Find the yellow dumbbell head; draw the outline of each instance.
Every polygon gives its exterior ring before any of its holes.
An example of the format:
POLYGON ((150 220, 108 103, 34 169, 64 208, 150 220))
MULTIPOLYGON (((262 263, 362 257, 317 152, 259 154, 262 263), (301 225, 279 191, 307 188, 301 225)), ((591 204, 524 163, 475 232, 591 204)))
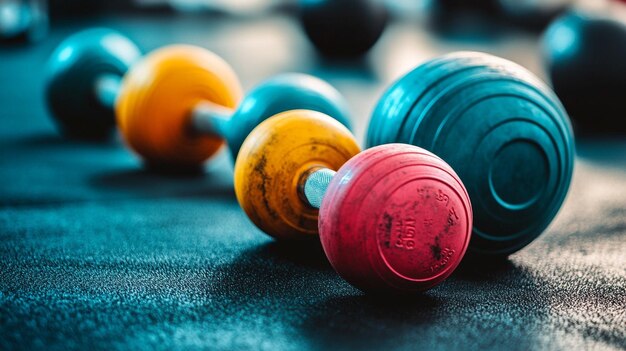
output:
POLYGON ((316 167, 324 167, 335 170, 360 151, 359 147, 354 137, 347 128, 332 118, 322 113, 306 110, 292 110, 275 115, 257 126, 245 140, 237 157, 234 173, 235 189, 238 201, 249 217, 258 227, 271 236, 282 239, 296 239, 314 237, 318 232, 317 216, 319 211, 309 206, 301 196, 298 188, 304 175, 316 167))
POLYGON ((202 48, 185 45, 176 45, 162 48, 151 53, 131 69, 125 77, 117 100, 116 107, 119 128, 127 143, 149 163, 161 166, 197 166, 216 152, 223 145, 223 140, 217 136, 195 135, 190 128, 191 111, 198 102, 205 100, 233 109, 241 99, 242 91, 236 75, 227 63, 216 55, 202 48))

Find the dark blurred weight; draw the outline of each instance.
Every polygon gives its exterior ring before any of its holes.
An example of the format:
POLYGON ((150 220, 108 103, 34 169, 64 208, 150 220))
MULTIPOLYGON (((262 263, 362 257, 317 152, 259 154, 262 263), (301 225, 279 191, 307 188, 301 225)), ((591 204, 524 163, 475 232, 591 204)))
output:
POLYGON ((386 25, 388 14, 382 0, 301 0, 299 4, 300 20, 308 38, 322 55, 330 57, 358 57, 367 52, 379 39, 386 25))
POLYGON ((563 103, 574 122, 578 134, 609 133, 626 134, 626 22, 606 15, 585 14, 579 11, 572 11, 557 19, 546 31, 543 41, 543 54, 547 71, 555 91, 563 103))
POLYGON ((0 1, 0 42, 21 42, 36 41, 42 38, 46 35, 48 28, 48 17, 47 2, 44 0, 13 0, 11 1, 0 1))
MULTIPOLYGON (((388 12, 383 0, 299 0, 300 21, 308 38, 323 56, 351 58, 362 56, 376 43, 382 34, 388 19, 388 12)), ((572 4, 573 0, 553 0, 540 2, 529 0, 433 0, 430 4, 431 21, 440 28, 458 23, 462 26, 468 23, 463 19, 469 16, 487 17, 489 22, 503 22, 533 29, 542 29, 554 18, 572 4)))

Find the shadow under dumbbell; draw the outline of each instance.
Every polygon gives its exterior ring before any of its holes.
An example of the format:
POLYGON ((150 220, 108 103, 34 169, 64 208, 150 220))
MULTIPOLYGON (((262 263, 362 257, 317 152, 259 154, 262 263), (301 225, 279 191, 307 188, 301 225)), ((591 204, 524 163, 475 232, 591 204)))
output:
POLYGON ((502 275, 513 274, 516 268, 508 257, 500 257, 488 259, 482 259, 474 257, 468 257, 466 256, 455 271, 453 275, 459 279, 469 281, 482 281, 486 282, 502 275))
MULTIPOLYGON (((440 318, 439 310, 445 302, 440 298, 426 294, 422 294, 409 297, 400 297, 377 298, 364 295, 331 297, 314 306, 308 313, 301 327, 303 336, 314 349, 387 349, 391 347, 406 346, 407 335, 418 334, 420 329, 427 328, 429 324, 436 324, 440 318)), ((408 349, 419 349, 414 346, 408 349)))
POLYGON ((0 163, 7 167, 0 167, 0 177, 14 181, 0 185, 0 206, 15 206, 60 205, 66 203, 104 198, 109 198, 109 194, 96 192, 87 183, 89 178, 101 172, 134 164, 134 160, 122 147, 118 141, 112 140, 104 142, 90 142, 66 139, 61 135, 54 133, 31 133, 23 135, 8 136, 0 141, 0 149, 7 151, 0 153, 0 163))
POLYGON ((218 267, 214 276, 218 278, 207 287, 209 293, 231 302, 227 306, 232 309, 231 314, 237 314, 242 306, 258 306, 255 313, 259 313, 268 300, 279 310, 266 312, 289 316, 293 311, 277 306, 289 306, 301 308, 303 303, 308 305, 319 300, 320 295, 332 294, 338 285, 350 289, 333 270, 326 260, 319 244, 315 247, 315 242, 311 242, 309 247, 303 245, 293 245, 271 241, 240 252, 232 261, 218 267))
POLYGON ((39 149, 43 151, 53 149, 72 149, 76 150, 77 148, 88 149, 100 149, 104 150, 109 149, 116 149, 121 148, 120 140, 116 137, 97 140, 76 139, 68 138, 59 134, 40 133, 42 134, 34 134, 26 136, 14 141, 11 146, 11 147, 20 149, 33 150, 39 149))
POLYGON ((626 138, 613 137, 597 136, 594 137, 589 136, 577 138, 576 147, 577 156, 586 161, 602 167, 610 168, 622 171, 626 169, 626 138))
POLYGON ((141 197, 173 197, 180 198, 203 197, 209 199, 221 198, 235 201, 235 195, 231 179, 223 174, 219 174, 218 170, 206 173, 203 169, 181 172, 161 170, 156 171, 152 169, 127 169, 112 172, 97 174, 90 179, 90 184, 94 187, 110 191, 119 191, 141 197))
POLYGON ((520 349, 526 349, 535 344, 535 340, 541 335, 528 325, 541 324, 552 317, 549 312, 554 297, 550 295, 550 289, 542 278, 530 268, 508 262, 484 274, 458 271, 449 279, 439 286, 424 293, 405 297, 374 297, 359 295, 327 298, 310 308, 301 327, 302 336, 316 349, 387 349, 391 348, 406 349, 425 349, 492 348, 496 345, 516 346, 520 349))
POLYGON ((243 252, 238 259, 233 262, 233 266, 246 265, 250 264, 260 268, 264 266, 271 269, 281 266, 288 265, 298 269, 310 269, 315 271, 334 272, 325 255, 319 240, 315 239, 300 241, 288 242, 272 240, 243 252))
POLYGON ((318 238, 309 240, 296 242, 285 242, 273 241, 258 248, 256 254, 262 257, 295 264, 308 268, 326 271, 332 269, 327 260, 318 238))

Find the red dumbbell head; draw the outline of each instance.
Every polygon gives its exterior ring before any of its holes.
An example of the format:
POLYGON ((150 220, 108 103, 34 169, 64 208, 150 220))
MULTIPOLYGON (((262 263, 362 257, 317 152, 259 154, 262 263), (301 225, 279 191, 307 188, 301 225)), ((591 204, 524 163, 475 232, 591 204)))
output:
POLYGON ((470 200, 466 190, 459 178, 449 165, 433 154, 416 146, 401 144, 388 144, 369 149, 359 154, 346 163, 332 180, 320 209, 319 233, 324 250, 334 269, 351 284, 364 291, 406 293, 426 290, 440 283, 452 273, 462 259, 470 240, 472 225, 472 212, 470 200))

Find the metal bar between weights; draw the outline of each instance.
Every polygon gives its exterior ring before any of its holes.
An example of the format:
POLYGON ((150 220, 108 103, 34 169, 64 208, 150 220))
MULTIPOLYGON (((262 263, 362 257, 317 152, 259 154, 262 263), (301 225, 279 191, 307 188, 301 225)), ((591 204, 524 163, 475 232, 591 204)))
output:
POLYGON ((233 110, 229 108, 208 101, 204 101, 197 104, 192 111, 191 118, 191 126, 193 130, 201 134, 210 134, 219 136, 228 139, 229 125, 233 114, 233 110))
POLYGON ((320 208, 324 196, 332 179, 335 176, 336 172, 327 168, 320 168, 310 173, 309 173, 305 180, 303 188, 303 193, 310 206, 316 208, 320 208))
POLYGON ((103 106, 108 108, 112 110, 115 106, 115 102, 117 98, 121 85, 121 77, 117 75, 111 74, 104 74, 97 79, 95 85, 95 93, 98 100, 103 106))

